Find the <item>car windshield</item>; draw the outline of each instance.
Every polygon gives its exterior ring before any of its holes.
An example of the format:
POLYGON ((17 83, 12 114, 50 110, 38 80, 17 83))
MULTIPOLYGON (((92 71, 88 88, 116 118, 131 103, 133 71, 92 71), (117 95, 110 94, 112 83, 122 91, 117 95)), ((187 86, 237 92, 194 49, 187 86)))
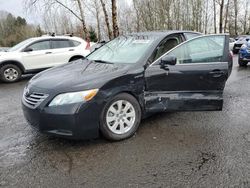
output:
POLYGON ((157 38, 153 36, 144 35, 132 35, 128 36, 121 36, 111 41, 95 51, 87 57, 90 60, 99 61, 99 62, 120 63, 128 63, 132 64, 137 62, 145 53, 149 48, 151 45, 157 38))
POLYGON ((19 43, 8 50, 10 52, 16 51, 23 47, 25 45, 29 43, 34 40, 34 38, 30 38, 30 39, 25 40, 19 43))

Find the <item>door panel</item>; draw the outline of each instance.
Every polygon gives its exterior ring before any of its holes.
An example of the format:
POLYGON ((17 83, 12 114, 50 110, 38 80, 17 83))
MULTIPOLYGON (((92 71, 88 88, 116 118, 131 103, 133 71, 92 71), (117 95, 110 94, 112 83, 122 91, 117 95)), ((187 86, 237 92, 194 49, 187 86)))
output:
POLYGON ((75 47, 68 41, 70 40, 62 39, 55 39, 53 40, 52 41, 52 45, 53 51, 54 57, 53 55, 54 61, 54 66, 60 65, 66 63, 68 63, 69 59, 75 54, 75 47))
POLYGON ((46 41, 39 41, 34 43, 27 47, 25 48, 29 48, 33 50, 29 52, 22 52, 22 61, 24 65, 27 70, 35 69, 39 69, 51 67, 51 66, 53 63, 53 56, 51 48, 50 41, 48 40, 44 40, 46 41))
POLYGON ((163 56, 175 56, 177 59, 177 65, 168 65, 161 69, 161 57, 145 71, 146 87, 145 97, 146 109, 149 111, 183 111, 190 110, 194 111, 201 110, 222 110, 223 100, 222 96, 226 81, 228 77, 228 64, 227 59, 229 50, 227 50, 228 36, 222 35, 211 36, 204 36, 190 40, 180 45, 163 56))

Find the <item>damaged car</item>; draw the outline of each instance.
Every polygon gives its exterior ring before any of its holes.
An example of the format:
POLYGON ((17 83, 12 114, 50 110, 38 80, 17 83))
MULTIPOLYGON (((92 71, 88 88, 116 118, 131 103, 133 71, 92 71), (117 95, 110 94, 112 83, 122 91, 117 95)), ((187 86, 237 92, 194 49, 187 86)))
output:
POLYGON ((167 32, 152 32, 136 33, 118 37, 91 53, 87 58, 78 60, 58 67, 47 70, 33 77, 25 87, 22 100, 22 106, 25 118, 31 125, 43 133, 69 138, 80 139, 89 139, 98 137, 100 133, 107 139, 115 141, 121 140, 131 137, 139 127, 141 119, 157 112, 184 111, 218 111, 223 109, 223 91, 232 68, 232 57, 229 50, 229 35, 213 35, 199 36, 183 42, 186 33, 182 31, 169 31, 167 32))

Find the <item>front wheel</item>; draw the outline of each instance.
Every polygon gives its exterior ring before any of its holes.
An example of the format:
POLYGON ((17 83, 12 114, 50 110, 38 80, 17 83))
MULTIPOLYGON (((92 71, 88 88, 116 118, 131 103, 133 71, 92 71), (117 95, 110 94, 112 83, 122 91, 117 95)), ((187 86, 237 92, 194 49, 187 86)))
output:
POLYGON ((240 57, 238 60, 239 67, 240 66, 247 66, 248 62, 243 61, 240 57))
POLYGON ((109 139, 110 140, 117 141, 125 139, 131 137, 136 131, 140 123, 141 119, 141 109, 139 104, 136 99, 132 96, 128 94, 124 93, 123 93, 116 96, 106 104, 104 108, 101 116, 100 129, 105 138, 109 139))
POLYGON ((17 66, 12 64, 8 64, 3 66, 0 68, 0 76, 2 81, 10 83, 18 81, 21 77, 21 73, 22 75, 20 68, 17 66))

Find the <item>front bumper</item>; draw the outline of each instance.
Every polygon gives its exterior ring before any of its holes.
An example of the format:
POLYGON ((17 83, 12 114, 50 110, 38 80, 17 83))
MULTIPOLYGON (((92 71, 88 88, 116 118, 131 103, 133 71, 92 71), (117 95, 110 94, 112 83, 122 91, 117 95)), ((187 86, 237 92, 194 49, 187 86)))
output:
POLYGON ((99 135, 99 122, 101 111, 101 105, 94 102, 91 103, 67 105, 55 107, 44 107, 43 109, 39 108, 33 109, 29 107, 22 100, 22 106, 24 115, 27 121, 30 125, 38 130, 43 133, 53 135, 75 139, 88 139, 97 138, 99 135))
POLYGON ((244 44, 235 44, 233 49, 236 50, 240 50, 242 45, 244 44))
POLYGON ((241 49, 239 55, 240 62, 241 61, 246 62, 250 62, 250 50, 246 49, 248 50, 245 49, 241 49))

